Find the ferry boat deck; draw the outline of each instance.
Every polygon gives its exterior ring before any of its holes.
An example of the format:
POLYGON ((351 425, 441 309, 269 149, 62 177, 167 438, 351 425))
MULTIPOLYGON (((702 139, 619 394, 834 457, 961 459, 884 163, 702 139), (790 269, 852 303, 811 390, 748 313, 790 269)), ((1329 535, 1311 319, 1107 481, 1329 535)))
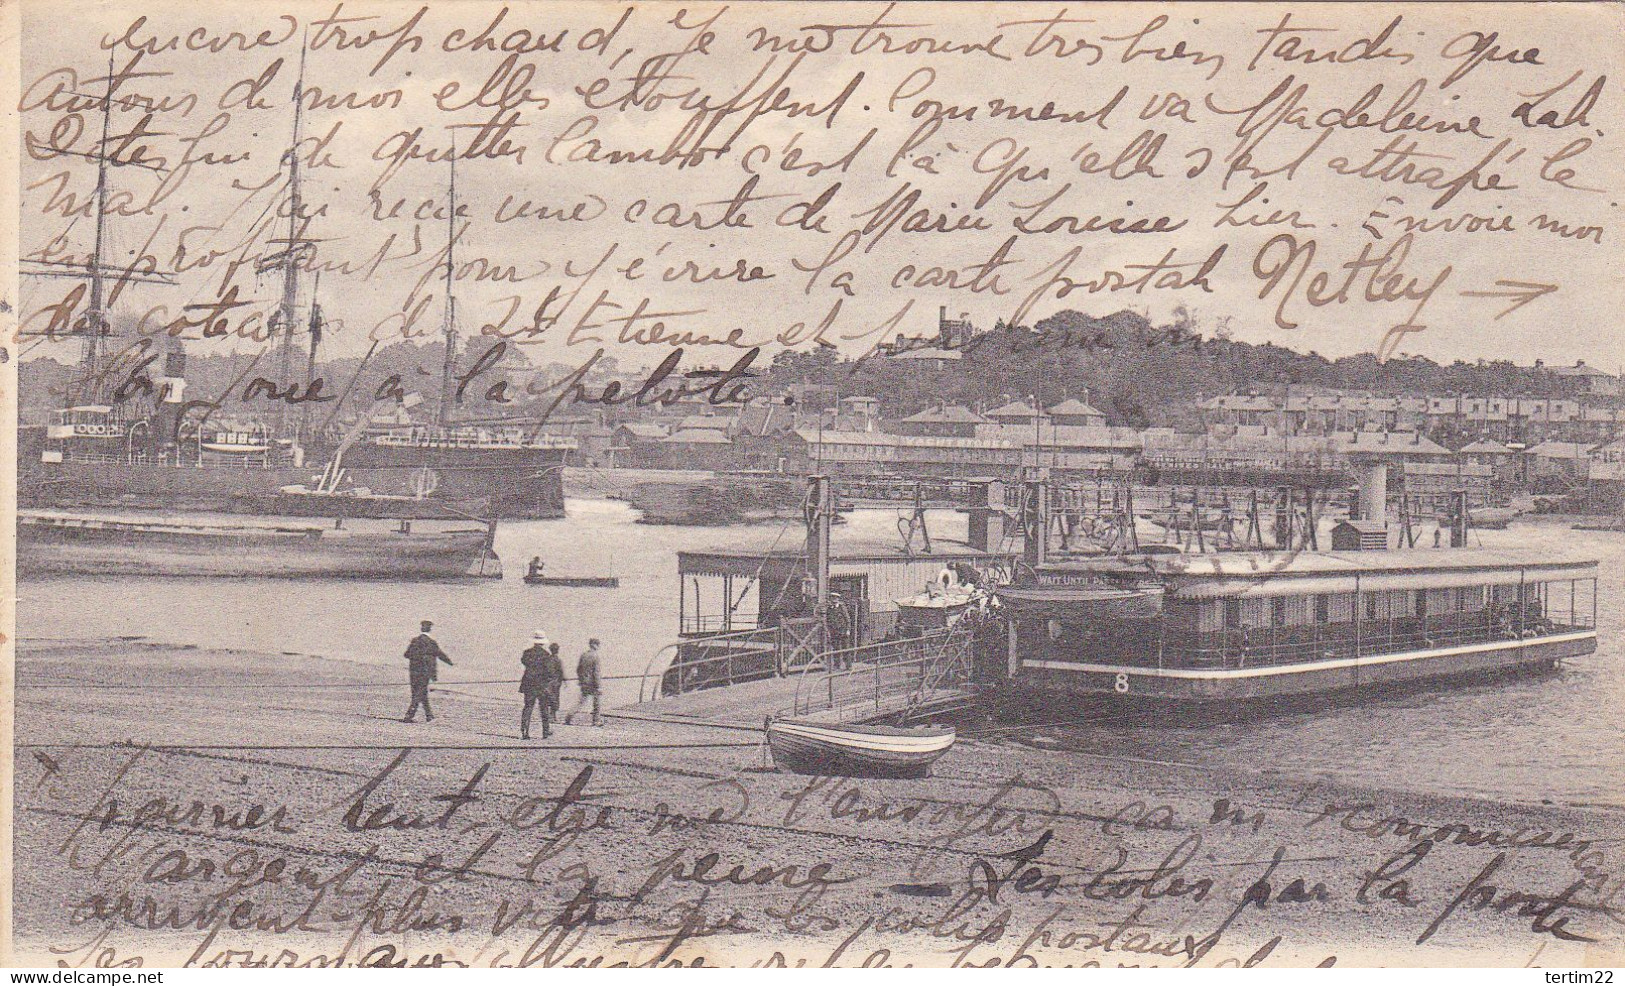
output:
POLYGON ((1003 588, 998 595, 1009 616, 1009 679, 1020 690, 1106 696, 1117 700, 1203 703, 1259 700, 1469 674, 1542 667, 1596 650, 1596 562, 1534 552, 1461 549, 1135 556, 1038 566, 1024 584, 1003 588))

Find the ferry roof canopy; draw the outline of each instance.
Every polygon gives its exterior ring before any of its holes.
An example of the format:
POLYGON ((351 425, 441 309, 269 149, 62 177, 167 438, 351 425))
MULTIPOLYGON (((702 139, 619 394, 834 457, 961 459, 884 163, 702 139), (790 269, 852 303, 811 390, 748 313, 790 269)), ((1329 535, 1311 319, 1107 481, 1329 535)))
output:
MULTIPOLYGON (((747 550, 678 551, 678 563, 680 576, 758 576, 768 581, 792 573, 798 576, 807 570, 808 557, 803 549, 754 551, 747 550)), ((874 542, 835 547, 831 554, 831 566, 918 564, 965 562, 984 565, 993 562, 1008 562, 1013 555, 983 552, 966 548, 922 554, 907 555, 896 546, 874 542)))
POLYGON ((1347 552, 1243 552, 1194 555, 1169 554, 1047 565, 1040 569, 1041 576, 1086 573, 1157 580, 1166 584, 1178 599, 1207 599, 1463 587, 1596 578, 1597 562, 1593 559, 1554 556, 1550 551, 1533 549, 1414 549, 1389 551, 1347 552))

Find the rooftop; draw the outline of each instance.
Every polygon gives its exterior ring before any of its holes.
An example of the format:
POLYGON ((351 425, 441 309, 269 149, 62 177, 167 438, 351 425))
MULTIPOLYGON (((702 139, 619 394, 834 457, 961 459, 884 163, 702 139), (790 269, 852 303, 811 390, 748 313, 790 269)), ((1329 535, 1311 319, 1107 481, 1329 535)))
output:
POLYGON ((902 420, 912 423, 985 423, 986 419, 960 404, 945 407, 928 409, 902 420))
POLYGON ((675 430, 680 431, 699 429, 727 431, 734 423, 735 417, 712 414, 693 414, 680 418, 675 430))
POLYGON ((1568 442, 1551 440, 1542 442, 1528 449, 1527 453, 1543 458, 1568 459, 1579 459, 1587 457, 1591 445, 1587 443, 1568 442))
POLYGON ((1051 415, 1098 416, 1104 417, 1104 413, 1084 402, 1075 398, 1070 398, 1048 409, 1051 415))
POLYGON ((1556 376, 1579 377, 1601 377, 1612 378, 1614 375, 1587 364, 1582 359, 1571 367, 1550 367, 1547 371, 1556 376))
POLYGON ((1035 408, 1023 401, 1014 401, 984 413, 986 417, 1018 417, 1030 419, 1042 413, 1035 408))
POLYGON ((691 444, 732 445, 731 440, 724 432, 709 428, 680 430, 660 440, 665 443, 676 444, 691 444))
POLYGON ((617 430, 624 429, 632 435, 637 437, 658 439, 666 436, 668 430, 662 425, 651 422, 627 422, 617 426, 617 430))

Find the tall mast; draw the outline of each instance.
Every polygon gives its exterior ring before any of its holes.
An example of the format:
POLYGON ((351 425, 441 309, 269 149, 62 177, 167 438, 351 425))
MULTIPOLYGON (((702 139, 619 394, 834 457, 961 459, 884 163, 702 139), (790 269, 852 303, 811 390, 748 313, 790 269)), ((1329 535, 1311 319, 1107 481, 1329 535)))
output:
MULTIPOLYGON (((305 392, 308 395, 316 377, 317 352, 321 339, 323 320, 319 301, 320 269, 315 278, 309 315, 309 344, 304 379, 305 392)), ((310 409, 309 403, 302 403, 301 408, 298 436, 300 444, 306 442, 309 425, 310 409)))
MULTIPOLYGON (((308 39, 302 48, 300 68, 293 90, 294 112, 292 139, 287 155, 289 171, 289 217, 288 232, 282 267, 282 290, 278 313, 282 335, 278 384, 288 387, 294 335, 297 329, 296 313, 299 281, 297 247, 302 206, 299 146, 301 135, 303 82, 308 39)), ((289 405, 282 403, 279 413, 278 434, 285 437, 289 405)))
POLYGON ((443 333, 445 348, 442 371, 440 398, 437 413, 437 423, 442 427, 449 425, 452 402, 452 384, 456 355, 457 336, 455 318, 454 273, 454 251, 456 236, 455 138, 453 140, 450 161, 450 174, 448 190, 447 239, 445 268, 445 299, 443 319, 443 333))
POLYGON ((105 219, 108 193, 107 158, 114 71, 113 55, 110 51, 103 111, 101 143, 96 156, 97 170, 95 232, 93 250, 90 262, 90 297, 87 315, 88 327, 83 349, 82 369, 84 374, 83 392, 90 403, 97 402, 100 391, 98 359, 100 338, 110 325, 104 311, 105 293, 103 258, 105 247, 105 219))

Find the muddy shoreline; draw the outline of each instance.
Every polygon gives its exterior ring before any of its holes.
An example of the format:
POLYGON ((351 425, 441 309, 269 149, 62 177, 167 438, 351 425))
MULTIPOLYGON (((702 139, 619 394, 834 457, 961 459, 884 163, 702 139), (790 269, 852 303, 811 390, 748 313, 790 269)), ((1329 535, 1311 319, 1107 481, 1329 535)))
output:
POLYGON ((90 965, 139 958, 149 964, 701 964, 1152 965, 1481 964, 1606 965, 1620 957, 1623 812, 1580 806, 1513 804, 1334 784, 1253 764, 1227 769, 1029 746, 1011 737, 962 740, 926 781, 808 778, 772 770, 758 733, 614 712, 604 727, 561 726, 551 739, 522 743, 514 734, 515 697, 505 684, 444 686, 433 725, 398 722, 404 686, 385 670, 339 660, 109 642, 22 644, 18 657, 16 947, 23 961, 90 965))

